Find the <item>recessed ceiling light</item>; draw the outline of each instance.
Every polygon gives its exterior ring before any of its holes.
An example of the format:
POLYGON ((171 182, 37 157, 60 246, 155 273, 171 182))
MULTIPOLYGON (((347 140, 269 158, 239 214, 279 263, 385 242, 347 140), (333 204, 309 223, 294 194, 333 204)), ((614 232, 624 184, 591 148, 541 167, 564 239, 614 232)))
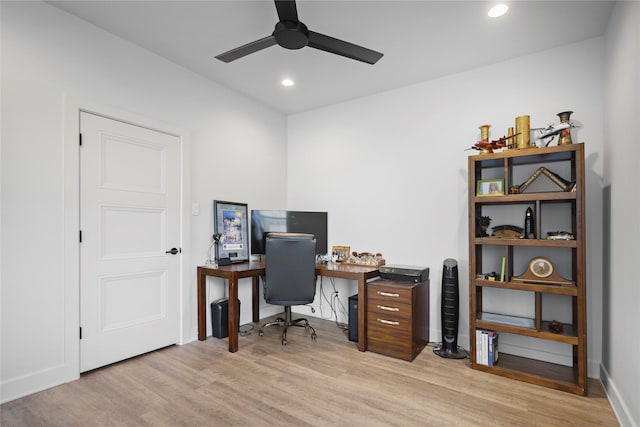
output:
POLYGON ((493 18, 502 16, 503 15, 507 12, 509 8, 506 4, 496 4, 489 10, 488 15, 488 16, 493 18))
POLYGON ((282 86, 289 87, 294 85, 294 81, 290 79, 286 78, 281 81, 282 86))

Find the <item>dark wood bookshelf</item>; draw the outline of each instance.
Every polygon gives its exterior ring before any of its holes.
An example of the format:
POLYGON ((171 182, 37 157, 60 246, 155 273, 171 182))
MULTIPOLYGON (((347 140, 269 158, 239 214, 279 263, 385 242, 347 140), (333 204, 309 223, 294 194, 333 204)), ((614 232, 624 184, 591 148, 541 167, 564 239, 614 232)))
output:
MULTIPOLYGON (((499 153, 482 154, 469 157, 469 282, 470 332, 472 368, 526 382, 582 395, 587 395, 586 268, 584 177, 584 143, 550 147, 506 150, 499 153), (574 240, 559 240, 512 238, 478 237, 477 218, 483 215, 483 206, 494 210, 521 205, 533 206, 536 216, 535 230, 540 230, 540 217, 550 205, 563 204, 570 206, 564 212, 568 212, 574 240), (476 329, 487 330, 537 339, 526 342, 531 348, 517 351, 522 354, 541 354, 545 348, 535 348, 544 341, 561 343, 571 346, 570 356, 571 366, 505 353, 498 346, 499 356, 497 363, 490 367, 476 361, 476 329), (509 194, 521 182, 514 182, 514 168, 525 164, 548 172, 556 162, 562 162, 563 171, 570 169, 571 176, 562 178, 572 184, 571 191, 552 191, 509 194), (555 264, 554 256, 559 251, 570 254, 557 262, 565 262, 569 257, 571 265, 562 266, 572 273, 566 284, 545 283, 541 280, 524 281, 520 271, 514 273, 514 264, 521 265, 528 262, 523 252, 513 250, 518 247, 527 248, 527 255, 537 248, 540 257, 548 257, 555 264), (495 309, 494 293, 483 293, 483 289, 499 289, 505 292, 518 291, 531 292, 533 296, 533 318, 507 316, 502 313, 483 313, 483 301, 495 309), (543 317, 543 306, 546 300, 543 296, 548 294, 566 298, 566 310, 571 313, 570 321, 561 323, 543 317), (491 263, 500 254, 485 252, 491 248, 504 248, 505 266, 504 281, 488 280, 483 274, 483 256, 491 263), (497 178, 504 180, 505 195, 495 196, 475 196, 478 180, 497 178)), ((560 223, 567 224, 567 218, 557 218, 560 223)), ((511 312, 511 307, 505 307, 505 313, 511 312)), ((518 223, 522 219, 516 218, 513 222, 518 223)), ((565 215, 555 211, 553 215, 565 215)))

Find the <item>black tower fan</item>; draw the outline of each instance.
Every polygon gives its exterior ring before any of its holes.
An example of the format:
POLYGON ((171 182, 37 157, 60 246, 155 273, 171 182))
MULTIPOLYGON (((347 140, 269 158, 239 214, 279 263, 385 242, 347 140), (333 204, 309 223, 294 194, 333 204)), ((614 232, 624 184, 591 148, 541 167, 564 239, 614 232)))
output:
POLYGON ((442 336, 442 345, 434 349, 435 354, 442 357, 454 359, 462 359, 467 357, 467 352, 463 349, 458 347, 457 343, 458 337, 459 301, 458 269, 456 260, 449 258, 444 261, 442 279, 441 314, 442 336))

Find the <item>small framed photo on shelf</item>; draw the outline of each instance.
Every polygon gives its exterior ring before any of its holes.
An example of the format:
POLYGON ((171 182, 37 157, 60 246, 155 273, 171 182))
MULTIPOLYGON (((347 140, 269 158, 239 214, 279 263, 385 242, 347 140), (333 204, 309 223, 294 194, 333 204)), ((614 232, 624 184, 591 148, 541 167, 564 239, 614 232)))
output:
POLYGON ((214 233, 219 233, 222 235, 218 249, 217 257, 219 264, 221 260, 228 260, 227 263, 232 262, 243 262, 249 260, 249 241, 248 218, 248 204, 214 200, 214 233))
POLYGON ((504 179, 488 179, 486 180, 479 180, 477 183, 477 187, 476 196, 497 196, 505 194, 504 189, 504 179))
POLYGON ((337 262, 341 262, 345 261, 349 258, 350 254, 350 247, 348 246, 332 246, 332 251, 331 253, 332 257, 332 261, 337 262))

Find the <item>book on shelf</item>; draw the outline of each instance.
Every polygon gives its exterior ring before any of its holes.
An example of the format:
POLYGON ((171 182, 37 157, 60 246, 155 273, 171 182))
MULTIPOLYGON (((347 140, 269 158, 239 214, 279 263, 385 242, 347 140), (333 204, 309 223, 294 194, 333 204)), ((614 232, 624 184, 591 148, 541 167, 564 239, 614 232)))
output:
POLYGON ((499 354, 498 349, 498 334, 496 331, 477 329, 476 332, 476 363, 482 365, 491 366, 495 365, 498 361, 499 354))
POLYGON ((477 364, 482 364, 482 330, 478 329, 476 329, 476 334, 475 351, 476 355, 475 359, 477 364))

